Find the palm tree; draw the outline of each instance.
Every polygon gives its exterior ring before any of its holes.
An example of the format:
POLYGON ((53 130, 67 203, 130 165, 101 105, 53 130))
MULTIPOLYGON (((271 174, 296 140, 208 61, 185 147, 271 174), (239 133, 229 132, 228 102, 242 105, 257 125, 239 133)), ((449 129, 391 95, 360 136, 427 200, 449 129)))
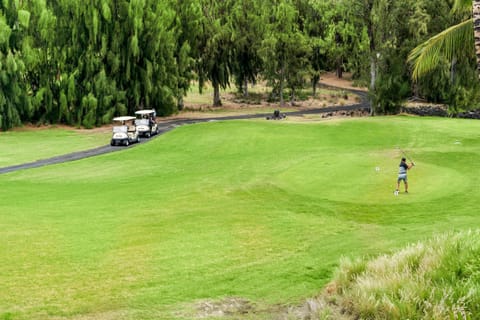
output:
POLYGON ((477 62, 477 70, 479 78, 480 78, 480 0, 472 0, 472 7, 473 9, 472 13, 474 30, 475 51, 477 62))
POLYGON ((415 80, 432 70, 445 58, 455 64, 456 58, 462 55, 476 53, 478 74, 480 79, 480 0, 455 0, 454 9, 458 11, 467 9, 472 11, 472 18, 462 22, 447 29, 429 39, 412 50, 407 60, 413 64, 413 70, 412 77, 415 80))

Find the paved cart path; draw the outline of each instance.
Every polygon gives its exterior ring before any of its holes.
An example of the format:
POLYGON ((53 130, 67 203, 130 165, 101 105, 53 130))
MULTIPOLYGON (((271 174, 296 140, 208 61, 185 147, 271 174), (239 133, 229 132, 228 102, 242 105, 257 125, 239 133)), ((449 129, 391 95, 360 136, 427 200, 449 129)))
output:
MULTIPOLYGON (((0 168, 0 174, 12 172, 20 170, 33 168, 62 163, 86 158, 99 155, 122 150, 134 147, 138 144, 132 144, 127 147, 117 147, 108 145, 87 150, 75 152, 46 159, 15 165, 0 168)), ((273 115, 270 113, 263 113, 259 114, 237 115, 213 117, 197 119, 180 119, 167 121, 159 123, 159 134, 148 139, 141 139, 139 143, 144 143, 181 125, 212 121, 244 119, 265 118, 273 115)), ((342 89, 353 93, 361 97, 361 102, 356 104, 341 106, 335 106, 308 110, 288 112, 281 113, 290 116, 301 116, 311 114, 319 114, 340 111, 350 111, 362 109, 369 109, 370 105, 368 101, 368 95, 365 91, 346 89, 342 89)))

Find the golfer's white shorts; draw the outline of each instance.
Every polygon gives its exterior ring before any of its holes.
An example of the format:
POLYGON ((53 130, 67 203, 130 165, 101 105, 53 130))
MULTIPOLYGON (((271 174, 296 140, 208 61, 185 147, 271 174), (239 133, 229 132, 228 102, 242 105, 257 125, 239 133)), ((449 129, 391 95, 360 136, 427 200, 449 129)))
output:
POLYGON ((398 175, 397 183, 398 182, 399 182, 403 180, 405 182, 407 182, 407 175, 405 174, 402 174, 398 175))

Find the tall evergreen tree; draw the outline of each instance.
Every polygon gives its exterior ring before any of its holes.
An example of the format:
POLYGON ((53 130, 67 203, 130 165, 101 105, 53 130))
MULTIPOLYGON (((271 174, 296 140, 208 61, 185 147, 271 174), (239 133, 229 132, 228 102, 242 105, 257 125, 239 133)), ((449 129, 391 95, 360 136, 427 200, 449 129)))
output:
POLYGON ((176 73, 177 85, 175 93, 177 100, 177 107, 180 111, 184 106, 183 98, 187 93, 191 83, 195 76, 194 72, 195 62, 199 55, 199 31, 202 14, 200 3, 195 0, 172 0, 171 6, 175 9, 175 21, 172 27, 176 36, 175 47, 176 73))
POLYGON ((308 59, 310 52, 310 48, 303 34, 300 30, 298 24, 298 13, 292 1, 281 1, 278 5, 276 0, 269 2, 265 2, 264 6, 268 21, 266 35, 262 43, 261 53, 264 63, 264 77, 269 80, 274 88, 274 93, 278 94, 280 101, 280 105, 284 106, 284 91, 286 87, 290 87, 291 91, 291 99, 294 99, 295 90, 303 85, 303 81, 308 69, 309 63, 308 59))
POLYGON ((20 124, 23 119, 28 118, 30 113, 31 105, 23 79, 23 75, 25 71, 25 64, 21 56, 21 50, 25 35, 25 31, 29 25, 29 12, 20 7, 18 1, 9 0, 0 2, 0 123, 1 129, 5 130, 20 124))
POLYGON ((314 96, 316 95, 317 87, 319 81, 322 73, 328 69, 328 63, 327 52, 328 46, 325 40, 326 36, 325 35, 327 28, 324 22, 325 11, 330 7, 334 7, 331 2, 306 0, 298 0, 296 5, 300 15, 299 19, 300 29, 305 35, 311 49, 309 74, 312 86, 312 91, 314 96))
POLYGON ((233 72, 235 76, 235 83, 245 97, 248 96, 248 82, 255 82, 258 75, 262 67, 262 61, 259 52, 260 47, 265 31, 265 26, 264 15, 261 14, 261 3, 254 0, 229 0, 233 2, 230 20, 232 33, 232 43, 234 52, 233 57, 233 72))
POLYGON ((220 94, 220 88, 225 89, 230 83, 230 76, 232 72, 233 48, 231 36, 232 32, 228 19, 231 11, 231 3, 227 1, 201 0, 202 5, 203 19, 201 20, 199 49, 200 47, 200 52, 197 66, 200 88, 204 86, 205 81, 209 80, 213 87, 213 106, 219 106, 222 104, 220 94))

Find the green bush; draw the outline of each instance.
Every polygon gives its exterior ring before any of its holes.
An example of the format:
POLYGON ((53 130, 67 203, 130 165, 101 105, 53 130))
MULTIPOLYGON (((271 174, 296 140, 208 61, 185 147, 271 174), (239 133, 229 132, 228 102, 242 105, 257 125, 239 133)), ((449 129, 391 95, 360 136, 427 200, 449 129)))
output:
POLYGON ((474 109, 478 108, 480 99, 479 90, 478 88, 470 88, 462 87, 458 86, 451 90, 448 100, 449 110, 452 113, 460 112, 474 109))

